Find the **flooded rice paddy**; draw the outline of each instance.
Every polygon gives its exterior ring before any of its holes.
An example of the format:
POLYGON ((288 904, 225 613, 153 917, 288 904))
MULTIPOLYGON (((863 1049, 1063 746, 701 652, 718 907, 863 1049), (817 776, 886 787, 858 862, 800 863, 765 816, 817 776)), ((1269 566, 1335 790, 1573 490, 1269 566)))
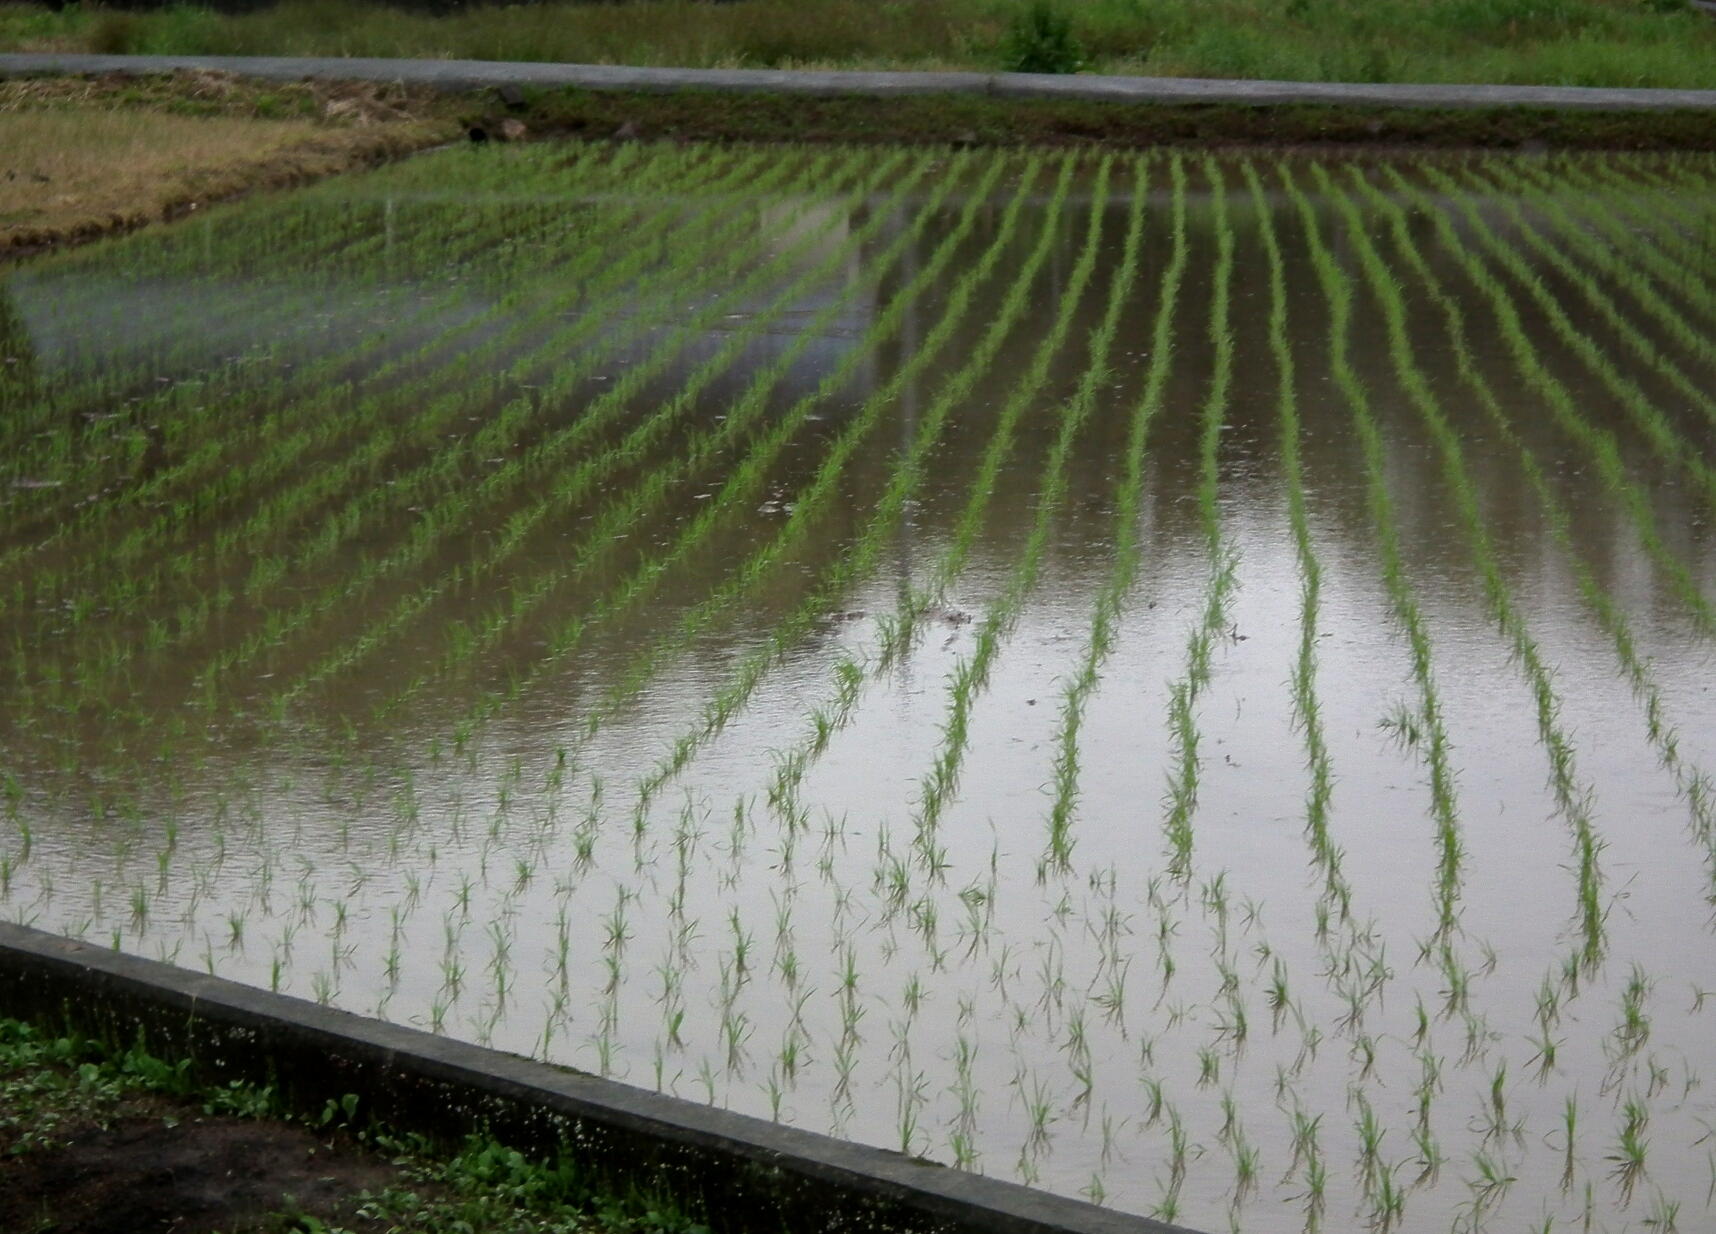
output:
POLYGON ((1716 232, 1710 159, 1450 157, 1417 160, 623 146, 455 151, 12 269, 0 283, 0 912, 12 919, 647 1086, 1212 1230, 1700 1230, 1716 1220, 1716 671, 1716 232))

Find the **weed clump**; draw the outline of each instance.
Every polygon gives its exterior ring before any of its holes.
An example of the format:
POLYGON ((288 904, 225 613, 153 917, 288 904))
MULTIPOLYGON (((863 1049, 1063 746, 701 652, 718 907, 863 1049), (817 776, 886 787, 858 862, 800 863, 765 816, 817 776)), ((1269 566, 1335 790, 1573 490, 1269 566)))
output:
POLYGON ((1003 46, 1003 68, 1015 72, 1061 74, 1074 73, 1086 65, 1083 49, 1073 32, 1071 20, 1050 0, 1036 0, 1015 15, 1003 46))

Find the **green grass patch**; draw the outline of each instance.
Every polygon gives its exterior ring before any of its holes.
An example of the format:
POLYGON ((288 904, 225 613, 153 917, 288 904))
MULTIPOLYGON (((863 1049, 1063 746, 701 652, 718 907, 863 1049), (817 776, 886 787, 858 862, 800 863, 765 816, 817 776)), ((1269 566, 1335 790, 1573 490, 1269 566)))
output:
POLYGON ((894 0, 877 5, 858 0, 737 0, 719 5, 673 0, 597 5, 562 3, 471 7, 440 16, 352 0, 291 0, 247 13, 223 14, 189 3, 140 14, 88 4, 55 11, 38 5, 12 5, 0 19, 0 48, 131 54, 246 54, 386 56, 710 67, 752 67, 1016 69, 1314 81, 1431 82, 1687 87, 1716 86, 1716 26, 1683 0, 1223 0, 1218 5, 1189 0, 894 0))

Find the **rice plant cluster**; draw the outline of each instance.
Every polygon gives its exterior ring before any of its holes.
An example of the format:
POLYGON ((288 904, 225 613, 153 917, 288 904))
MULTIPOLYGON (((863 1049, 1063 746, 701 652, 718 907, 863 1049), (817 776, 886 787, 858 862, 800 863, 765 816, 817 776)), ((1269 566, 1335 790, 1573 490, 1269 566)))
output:
POLYGON ((1209 1231, 1697 1231, 1716 1218, 1716 473, 1716 273, 1708 237, 1716 162, 1702 156, 1340 158, 630 144, 453 151, 10 269, 0 287, 0 915, 109 946, 1209 1231))

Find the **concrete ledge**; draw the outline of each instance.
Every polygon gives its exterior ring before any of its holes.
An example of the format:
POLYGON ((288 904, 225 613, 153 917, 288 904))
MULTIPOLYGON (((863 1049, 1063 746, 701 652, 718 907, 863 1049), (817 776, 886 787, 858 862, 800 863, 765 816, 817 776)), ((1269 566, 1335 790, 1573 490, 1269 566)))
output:
POLYGON ((418 85, 448 91, 467 91, 504 85, 576 88, 590 90, 668 92, 689 90, 833 97, 889 97, 939 95, 988 95, 1002 98, 1254 106, 1309 105, 1438 109, 1527 109, 1593 111, 1675 111, 1716 109, 1716 90, 1464 85, 1359 84, 965 72, 937 73, 646 68, 490 61, 212 56, 137 56, 0 54, 0 77, 43 75, 157 74, 180 70, 219 71, 262 80, 355 80, 418 85))
POLYGON ((191 1059, 201 1076, 275 1084, 290 1103, 309 1111, 351 1092, 360 1095, 360 1110, 398 1128, 450 1139, 481 1129, 520 1149, 553 1152, 564 1144, 612 1176, 666 1189, 698 1203, 720 1230, 891 1231, 913 1234, 1187 1234, 1151 1220, 659 1094, 17 926, 0 922, 0 1009, 10 1016, 127 1043, 142 1033, 153 1051, 191 1059))

